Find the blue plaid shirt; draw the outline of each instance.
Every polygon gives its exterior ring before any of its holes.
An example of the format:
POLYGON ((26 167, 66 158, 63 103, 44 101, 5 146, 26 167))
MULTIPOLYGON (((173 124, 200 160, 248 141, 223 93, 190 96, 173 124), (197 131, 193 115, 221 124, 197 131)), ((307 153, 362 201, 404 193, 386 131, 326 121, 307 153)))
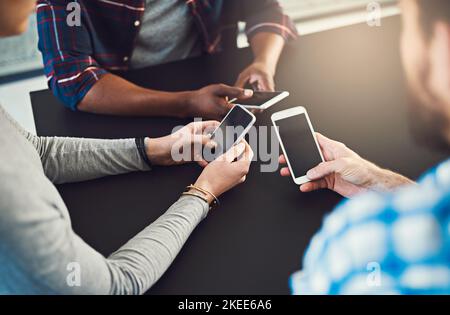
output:
POLYGON ((447 160, 424 176, 417 186, 403 187, 392 193, 386 194, 370 192, 344 202, 327 217, 319 233, 313 238, 305 255, 303 265, 304 269, 292 275, 290 282, 293 294, 450 294, 450 160, 447 160))
MULTIPOLYGON (((125 71, 129 69, 130 61, 140 29, 143 15, 146 9, 146 0, 77 0, 81 8, 81 26, 68 26, 67 19, 70 13, 67 9, 68 0, 38 0, 37 13, 39 40, 39 48, 43 56, 44 68, 49 87, 64 105, 74 110, 91 88, 104 74, 114 71, 125 71)), ((285 14, 276 0, 179 0, 185 2, 194 18, 197 27, 202 39, 204 52, 210 54, 231 46, 236 47, 237 21, 246 21, 246 33, 249 38, 260 32, 269 32, 278 34, 286 40, 295 39, 298 35, 294 24, 285 14)))

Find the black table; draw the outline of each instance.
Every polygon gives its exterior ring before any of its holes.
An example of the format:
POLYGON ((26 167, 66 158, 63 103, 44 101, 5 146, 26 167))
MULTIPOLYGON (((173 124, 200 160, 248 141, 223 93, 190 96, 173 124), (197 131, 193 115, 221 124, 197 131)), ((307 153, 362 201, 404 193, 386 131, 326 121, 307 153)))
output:
MULTIPOLYGON (((268 125, 273 111, 299 105, 307 107, 315 129, 330 137, 342 141, 365 157, 375 162, 414 178, 444 157, 429 152, 415 144, 409 134, 406 113, 406 97, 398 49, 400 22, 398 17, 384 19, 382 27, 369 27, 363 24, 306 36, 285 51, 279 66, 277 78, 278 89, 291 91, 291 96, 281 104, 258 116, 258 125, 268 125)), ((149 293, 158 294, 288 294, 288 276, 301 267, 301 258, 311 238, 320 226, 323 216, 339 202, 340 197, 329 191, 301 194, 290 178, 282 178, 276 173, 260 173, 258 162, 253 164, 247 182, 223 196, 222 206, 198 226, 171 267, 149 293)), ((151 173, 137 173, 111 177, 81 183, 62 185, 58 188, 69 208, 75 231, 91 245, 103 254, 108 255, 163 213, 178 197, 186 185, 192 183, 201 171, 197 165, 186 165, 181 167, 155 168, 151 173)), ((173 127, 188 122, 170 118, 128 118, 103 116, 72 112, 62 107, 48 90, 30 93, 38 135, 76 136, 106 138, 145 136, 161 136, 170 132, 173 127)), ((173 91, 198 88, 211 83, 221 82, 232 84, 238 73, 251 59, 250 51, 245 49, 153 67, 124 74, 126 78, 143 86, 173 91)))

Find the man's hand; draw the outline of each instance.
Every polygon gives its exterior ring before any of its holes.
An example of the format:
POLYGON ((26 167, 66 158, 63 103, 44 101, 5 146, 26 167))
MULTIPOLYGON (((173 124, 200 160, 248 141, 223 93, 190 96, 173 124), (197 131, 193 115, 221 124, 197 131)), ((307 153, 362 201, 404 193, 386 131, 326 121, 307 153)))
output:
POLYGON ((230 99, 235 98, 243 99, 253 96, 253 91, 240 88, 227 86, 222 84, 211 85, 196 91, 168 92, 152 90, 138 86, 115 75, 111 74, 105 74, 93 87, 78 106, 78 110, 96 113, 118 115, 147 116, 164 116, 184 118, 201 117, 207 119, 213 119, 220 120, 228 111, 233 106, 226 101, 226 96, 230 99))
POLYGON ((234 105, 229 103, 228 101, 234 98, 243 99, 250 98, 253 94, 254 91, 236 87, 232 87, 222 84, 217 84, 208 86, 196 91, 192 92, 189 98, 187 111, 188 111, 187 117, 202 117, 206 119, 217 119, 219 120, 224 117, 227 113, 234 105))
POLYGON ((146 138, 145 143, 147 155, 152 164, 157 165, 167 166, 187 163, 188 162, 195 161, 204 168, 208 163, 202 159, 202 151, 204 146, 214 147, 216 145, 210 138, 210 133, 216 129, 220 123, 216 121, 207 121, 203 122, 194 122, 189 124, 172 134, 161 138, 146 138))
MULTIPOLYGON (((373 190, 386 191, 405 184, 412 184, 412 181, 400 175, 390 171, 382 169, 370 162, 364 159, 341 143, 330 139, 316 132, 317 139, 323 154, 325 161, 307 172, 307 176, 311 181, 300 186, 301 192, 309 192, 320 189, 330 189, 346 197, 351 197, 361 192, 368 190, 373 190)), ((281 176, 290 176, 289 168, 285 167, 280 170, 281 176)), ((280 156, 280 163, 285 164, 286 160, 284 156, 280 156)))
POLYGON ((235 84, 235 86, 243 88, 248 83, 252 85, 256 86, 258 91, 274 91, 275 89, 274 77, 274 73, 272 69, 265 64, 260 62, 254 62, 249 66, 241 72, 235 84))
POLYGON ((235 84, 235 86, 243 88, 248 83, 256 86, 258 91, 274 91, 275 87, 274 78, 278 61, 284 46, 284 39, 279 35, 271 33, 262 32, 255 35, 251 38, 250 43, 254 56, 254 62, 241 72, 235 84))

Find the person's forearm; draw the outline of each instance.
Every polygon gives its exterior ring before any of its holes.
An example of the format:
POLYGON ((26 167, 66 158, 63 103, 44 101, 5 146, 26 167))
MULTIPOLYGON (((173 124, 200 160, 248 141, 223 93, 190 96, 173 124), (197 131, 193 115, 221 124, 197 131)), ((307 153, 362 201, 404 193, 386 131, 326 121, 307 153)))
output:
POLYGON ((97 82, 78 105, 78 110, 94 113, 116 115, 161 116, 165 116, 184 117, 188 116, 189 102, 191 92, 165 92, 152 90, 140 87, 113 74, 106 74, 97 82))
POLYGON ((373 169, 372 183, 370 185, 371 189, 378 191, 389 191, 404 185, 411 185, 416 183, 406 177, 399 174, 386 169, 379 168, 378 166, 373 169))
MULTIPOLYGON (((148 290, 161 276, 170 265, 192 232, 201 220, 207 216, 209 205, 199 198, 192 196, 183 196, 155 221, 130 240, 113 254, 106 258, 91 247, 73 231, 67 216, 63 213, 67 210, 56 208, 62 203, 56 191, 37 189, 37 193, 25 201, 7 198, 5 202, 12 201, 12 204, 5 204, 4 198, 0 200, 0 209, 5 209, 2 214, 2 221, 15 223, 8 225, 8 229, 0 230, 3 243, 10 248, 5 259, 14 261, 20 271, 5 278, 6 284, 10 291, 20 293, 28 292, 35 294, 141 294, 148 290), (69 281, 73 281, 78 278, 79 285, 71 285, 69 281), (44 190, 49 195, 41 195, 44 190), (17 282, 17 276, 22 280, 17 282)), ((124 209, 125 216, 130 209, 124 209)), ((95 202, 90 206, 95 210, 95 202)))
POLYGON ((63 183, 83 181, 110 175, 114 175, 137 171, 144 171, 149 169, 139 154, 136 144, 134 139, 107 140, 74 138, 44 137, 38 137, 30 135, 29 140, 33 143, 41 158, 42 163, 46 176, 54 183, 59 184, 63 183))
POLYGON ((128 242, 117 251, 108 257, 108 265, 110 269, 112 278, 112 285, 110 294, 142 294, 147 290, 157 281, 170 265, 194 229, 202 219, 207 216, 210 206, 199 198, 192 196, 183 196, 175 203, 158 219, 128 242))
POLYGON ((285 44, 284 39, 280 36, 276 34, 272 33, 263 33, 265 32, 256 34, 251 40, 250 43, 254 56, 254 62, 264 64, 271 73, 275 75, 277 64, 285 44))
POLYGON ((24 129, 0 106, 0 115, 5 116, 16 130, 26 138, 34 147, 40 157, 46 175, 53 183, 63 183, 87 180, 109 175, 114 175, 133 171, 148 170, 148 167, 139 154, 134 139, 109 140, 74 138, 52 137, 40 137, 28 132, 24 129))

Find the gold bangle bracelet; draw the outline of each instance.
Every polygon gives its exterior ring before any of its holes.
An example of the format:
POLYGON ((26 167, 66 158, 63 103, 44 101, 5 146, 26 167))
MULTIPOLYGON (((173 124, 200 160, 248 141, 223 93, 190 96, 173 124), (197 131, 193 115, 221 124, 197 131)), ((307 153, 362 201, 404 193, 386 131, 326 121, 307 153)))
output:
POLYGON ((206 202, 207 204, 208 202, 207 198, 198 194, 197 194, 190 192, 183 192, 182 195, 194 196, 199 198, 206 202))
POLYGON ((213 198, 213 201, 211 205, 211 209, 216 208, 220 205, 219 199, 212 193, 206 190, 191 184, 192 185, 190 185, 186 187, 186 192, 187 192, 192 189, 197 191, 203 194, 203 196, 207 201, 206 196, 209 195, 213 198))
POLYGON ((201 188, 194 185, 191 185, 187 186, 187 189, 193 189, 198 191, 204 194, 208 195, 208 194, 214 198, 215 199, 216 199, 214 195, 208 191, 205 190, 201 188))
POLYGON ((209 195, 213 197, 213 199, 217 201, 217 203, 219 203, 218 198, 212 193, 204 189, 191 184, 192 185, 187 186, 187 189, 193 189, 201 192, 207 195, 209 195))

